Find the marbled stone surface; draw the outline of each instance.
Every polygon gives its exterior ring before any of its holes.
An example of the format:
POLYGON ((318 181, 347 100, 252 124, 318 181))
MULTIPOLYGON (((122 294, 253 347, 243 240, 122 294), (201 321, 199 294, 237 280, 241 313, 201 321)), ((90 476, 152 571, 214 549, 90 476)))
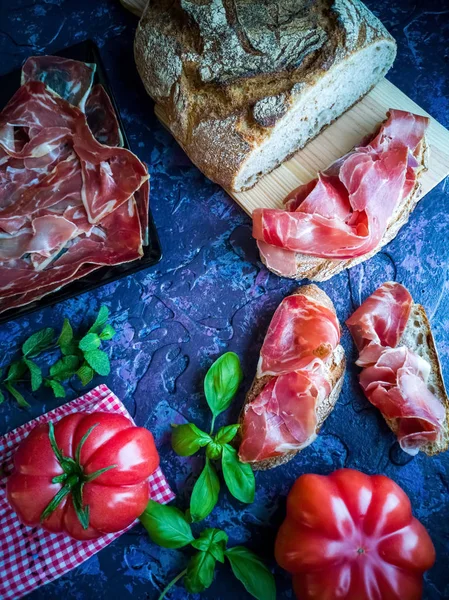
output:
MULTIPOLYGON (((220 424, 233 421, 254 374, 258 353, 268 323, 277 303, 297 285, 268 273, 259 261, 249 219, 219 187, 206 180, 158 123, 133 65, 132 42, 137 20, 114 0, 21 0, 0 3, 0 74, 20 66, 27 55, 54 51, 91 37, 99 45, 133 150, 150 165, 152 180, 151 204, 165 254, 157 267, 0 327, 0 356, 5 363, 22 338, 43 326, 60 324, 66 314, 78 325, 89 321, 102 302, 110 307, 118 333, 111 350, 112 372, 105 382, 121 397, 139 425, 150 427, 156 437, 164 469, 183 507, 203 461, 176 458, 169 445, 170 423, 191 419, 207 427, 208 413, 201 392, 203 375, 215 357, 229 349, 240 354, 246 378, 232 410, 220 418, 220 424)), ((343 338, 350 365, 341 398, 315 443, 287 465, 257 476, 256 503, 246 508, 222 492, 220 504, 206 524, 226 528, 232 543, 245 543, 262 554, 275 569, 279 598, 293 598, 289 577, 274 565, 272 548, 275 532, 283 517, 286 494, 296 477, 305 472, 328 473, 344 465, 370 473, 384 473, 399 483, 411 497, 414 513, 429 529, 437 551, 437 564, 425 577, 425 600, 449 599, 449 455, 411 457, 401 452, 379 413, 364 398, 357 383, 356 368, 350 364, 356 356, 347 330, 343 338)), ((424 304, 432 322, 444 368, 449 377, 449 310, 448 277, 449 185, 447 180, 425 197, 396 239, 368 263, 343 273, 322 286, 335 303, 341 322, 381 283, 391 278, 406 284, 416 301, 424 304)), ((399 43, 399 55, 389 78, 441 122, 449 127, 449 5, 447 0, 408 1, 368 0, 367 4, 379 15, 399 43)), ((33 599, 156 598, 165 583, 186 566, 185 552, 164 550, 152 544, 139 525, 77 569, 32 594, 33 599)), ((45 391, 26 395, 33 408, 23 412, 11 400, 0 406, 0 434, 58 405, 45 391)), ((220 567, 215 583, 202 597, 220 600, 248 597, 241 586, 231 577, 227 568, 220 567)), ((169 596, 174 600, 189 597, 180 585, 169 596)), ((80 390, 74 386, 68 397, 74 398, 80 390)))

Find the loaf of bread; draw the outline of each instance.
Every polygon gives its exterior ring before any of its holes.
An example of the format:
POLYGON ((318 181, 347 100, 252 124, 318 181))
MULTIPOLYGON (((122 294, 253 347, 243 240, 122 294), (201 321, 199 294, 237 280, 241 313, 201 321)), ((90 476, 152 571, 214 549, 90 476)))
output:
POLYGON ((139 23, 135 40, 135 56, 137 67, 147 91, 154 100, 173 134, 192 160, 209 178, 236 192, 252 187, 261 176, 269 172, 303 146, 360 99, 383 77, 393 63, 396 52, 395 42, 380 21, 358 0, 173 0, 150 0, 139 23))

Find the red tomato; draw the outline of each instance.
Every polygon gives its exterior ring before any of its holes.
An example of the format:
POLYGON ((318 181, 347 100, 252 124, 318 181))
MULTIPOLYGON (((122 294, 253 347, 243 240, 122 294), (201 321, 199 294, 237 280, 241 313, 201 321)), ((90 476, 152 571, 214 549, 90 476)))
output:
POLYGON ((295 483, 287 498, 287 515, 277 535, 275 553, 278 564, 293 574, 293 587, 298 600, 419 600, 422 594, 422 574, 435 563, 435 549, 425 527, 412 515, 410 501, 402 489, 390 479, 381 475, 369 476, 355 470, 341 469, 328 476, 309 474, 301 476, 295 483))
POLYGON ((144 511, 149 499, 148 478, 159 465, 159 458, 152 435, 148 430, 133 425, 128 419, 121 415, 97 412, 92 414, 76 413, 65 417, 54 425, 54 436, 52 445, 53 424, 42 424, 35 427, 17 449, 14 459, 14 471, 7 481, 7 498, 23 523, 32 526, 40 524, 50 532, 65 532, 74 538, 81 540, 97 538, 104 534, 120 531, 128 526, 144 511))

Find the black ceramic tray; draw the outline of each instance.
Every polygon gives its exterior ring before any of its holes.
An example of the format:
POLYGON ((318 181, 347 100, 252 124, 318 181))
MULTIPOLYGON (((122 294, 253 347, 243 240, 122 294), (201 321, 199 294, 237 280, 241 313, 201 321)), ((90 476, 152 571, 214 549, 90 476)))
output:
MULTIPOLYGON (((40 300, 31 303, 22 307, 12 309, 0 314, 0 324, 8 321, 90 291, 98 287, 156 264, 162 257, 160 243, 149 208, 149 245, 144 247, 144 254, 142 258, 126 264, 109 267, 102 267, 91 274, 65 286, 59 290, 49 294, 40 300)), ((72 46, 54 54, 70 58, 96 64, 96 71, 94 83, 101 83, 106 90, 110 97, 117 115, 123 138, 125 147, 130 149, 127 138, 116 102, 108 81, 98 48, 91 40, 72 46)), ((20 86, 20 69, 0 77, 0 111, 20 86)))

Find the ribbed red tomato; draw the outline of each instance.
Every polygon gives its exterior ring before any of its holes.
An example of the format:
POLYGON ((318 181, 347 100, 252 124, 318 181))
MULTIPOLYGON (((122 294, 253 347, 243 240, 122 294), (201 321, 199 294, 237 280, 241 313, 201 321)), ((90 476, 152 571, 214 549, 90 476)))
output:
POLYGON ((7 481, 7 495, 9 502, 24 524, 34 526, 40 524, 50 532, 64 532, 79 540, 96 538, 106 533, 120 531, 128 526, 144 511, 149 499, 149 477, 159 465, 159 458, 152 435, 148 430, 135 426, 124 416, 108 413, 76 413, 65 417, 55 424, 42 424, 35 427, 17 449, 14 459, 14 471, 7 481))
POLYGON ((288 496, 286 518, 277 535, 275 553, 278 564, 293 574, 293 586, 299 600, 419 600, 422 594, 422 576, 435 562, 435 549, 425 527, 412 515, 410 501, 402 489, 390 479, 381 475, 368 476, 356 470, 341 469, 328 476, 309 474, 301 476, 295 483, 288 496))

